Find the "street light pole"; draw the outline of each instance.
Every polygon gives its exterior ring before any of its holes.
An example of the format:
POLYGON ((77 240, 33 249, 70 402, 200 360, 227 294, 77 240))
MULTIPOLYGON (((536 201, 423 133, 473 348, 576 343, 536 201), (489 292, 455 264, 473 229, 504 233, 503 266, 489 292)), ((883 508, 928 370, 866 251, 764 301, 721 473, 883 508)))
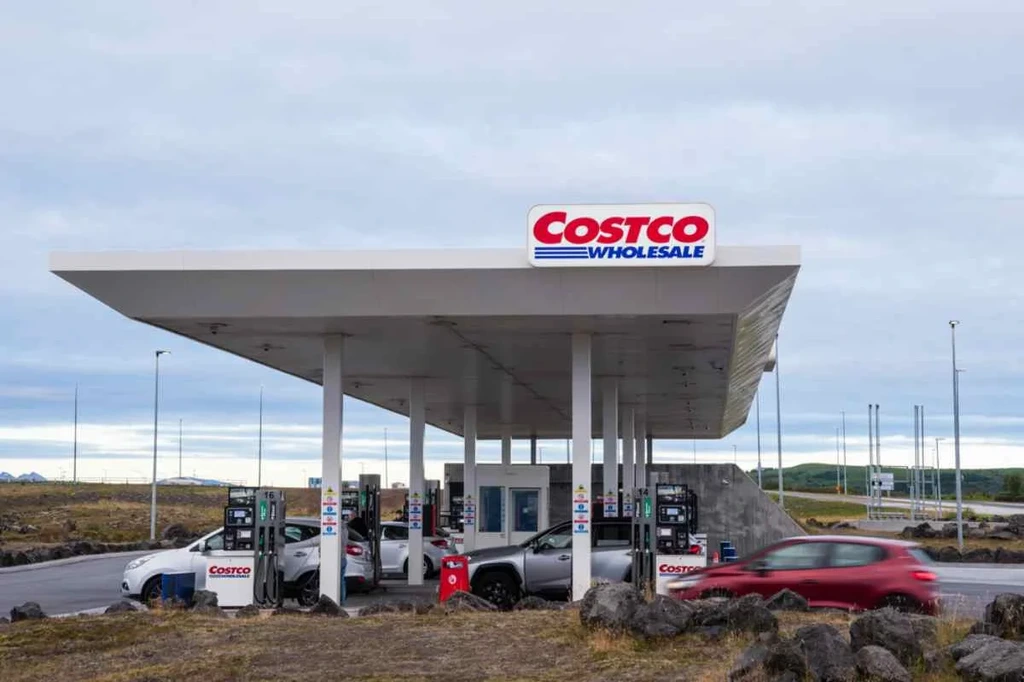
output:
POLYGON ((762 476, 762 459, 761 438, 760 415, 760 392, 758 388, 755 396, 756 400, 756 421, 757 443, 757 480, 759 489, 763 489, 762 476))
POLYGON ((262 441, 263 419, 263 387, 262 384, 260 388, 259 409, 258 445, 258 474, 257 487, 261 487, 262 475, 262 441))
POLYGON ((942 504, 941 481, 941 466, 939 446, 940 441, 945 440, 944 438, 936 437, 935 440, 935 459, 937 498, 939 519, 941 519, 942 515, 942 504))
POLYGON ((836 426, 836 478, 837 476, 836 485, 836 494, 838 495, 842 489, 841 485, 842 481, 841 476, 840 442, 840 428, 836 426))
POLYGON ((778 460, 778 482, 779 504, 782 509, 785 509, 784 502, 784 492, 782 462, 782 443, 781 420, 780 366, 779 358, 778 339, 778 334, 776 334, 776 355, 774 371, 775 376, 777 418, 777 438, 778 460))
POLYGON ((78 397, 79 389, 78 385, 76 382, 74 398, 74 417, 73 440, 73 483, 77 483, 77 458, 78 442, 77 438, 78 424, 78 397))
POLYGON ((178 477, 182 479, 182 425, 183 421, 180 417, 179 422, 179 470, 178 477))
POLYGON ((847 461, 846 438, 845 411, 841 412, 842 420, 842 444, 843 466, 843 491, 844 495, 848 495, 848 478, 847 461))
POLYGON ((158 442, 158 421, 159 399, 159 361, 161 355, 170 353, 170 351, 162 350, 155 350, 154 411, 153 459, 151 496, 150 525, 150 540, 156 540, 157 498, 157 464, 158 442))
POLYGON ((962 502, 962 497, 960 447, 958 373, 956 358, 955 329, 959 321, 952 319, 949 323, 951 331, 951 343, 953 378, 953 400, 955 479, 956 503, 956 518, 958 546, 961 552, 963 551, 962 502))
POLYGON ((385 489, 389 488, 388 477, 388 431, 386 427, 384 430, 384 481, 385 489))

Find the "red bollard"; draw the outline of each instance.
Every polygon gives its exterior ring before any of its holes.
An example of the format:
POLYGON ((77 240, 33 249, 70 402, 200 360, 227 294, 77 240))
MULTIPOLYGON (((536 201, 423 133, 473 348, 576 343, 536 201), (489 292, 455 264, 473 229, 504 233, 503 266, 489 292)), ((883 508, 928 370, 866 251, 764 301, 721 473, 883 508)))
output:
POLYGON ((467 557, 459 555, 445 556, 441 561, 441 568, 439 592, 439 600, 443 602, 448 600, 453 594, 459 591, 470 592, 468 562, 467 557))

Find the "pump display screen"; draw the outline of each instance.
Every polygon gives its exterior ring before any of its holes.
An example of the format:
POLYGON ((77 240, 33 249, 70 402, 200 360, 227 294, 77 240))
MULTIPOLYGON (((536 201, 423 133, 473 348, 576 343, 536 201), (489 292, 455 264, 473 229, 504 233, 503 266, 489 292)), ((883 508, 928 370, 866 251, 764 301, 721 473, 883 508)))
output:
POLYGON ((664 509, 664 513, 670 516, 677 516, 681 514, 681 509, 671 507, 664 509))
POLYGON ((245 520, 248 516, 247 510, 231 510, 231 517, 234 519, 245 520))

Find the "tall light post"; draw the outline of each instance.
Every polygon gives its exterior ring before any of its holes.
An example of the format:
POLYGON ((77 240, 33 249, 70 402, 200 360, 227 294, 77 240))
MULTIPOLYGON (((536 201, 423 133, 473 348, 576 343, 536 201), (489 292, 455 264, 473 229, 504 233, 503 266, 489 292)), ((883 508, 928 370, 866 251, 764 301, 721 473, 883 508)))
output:
POLYGON ((846 437, 845 410, 841 412, 842 422, 841 426, 842 430, 842 445, 843 467, 843 494, 848 496, 848 479, 847 460, 846 437))
POLYGON ((73 439, 73 483, 77 483, 77 462, 78 440, 77 436, 78 428, 78 412, 79 388, 77 382, 75 386, 74 403, 74 416, 73 439))
POLYGON ((763 489, 762 476, 762 460, 761 439, 760 416, 760 392, 758 388, 755 396, 756 402, 756 421, 757 443, 757 480, 759 489, 763 489))
POLYGON ((953 378, 953 405, 954 439, 955 477, 956 505, 956 516, 958 547, 963 552, 962 503, 962 495, 960 449, 958 376, 959 372, 956 361, 955 328, 959 324, 959 320, 951 320, 949 324, 951 331, 951 343, 953 378))
POLYGON ((778 343, 778 334, 776 334, 776 354, 774 370, 775 376, 776 399, 777 415, 777 439, 778 461, 778 485, 779 503, 780 507, 784 509, 784 494, 782 460, 782 442, 781 419, 780 369, 778 343))
POLYGON ((945 438, 937 437, 935 439, 935 459, 936 481, 936 490, 938 513, 940 520, 942 516, 942 504, 941 481, 941 469, 939 445, 940 441, 946 440, 945 438))
POLYGON ((155 350, 155 375, 154 398, 154 425, 153 448, 153 461, 152 476, 150 522, 150 540, 156 540, 157 498, 157 469, 158 435, 159 393, 159 378, 160 356, 166 354, 170 354, 170 351, 162 350, 155 350))
POLYGON ((841 473, 840 450, 840 428, 836 426, 836 494, 838 495, 841 491, 841 473))
POLYGON ((262 475, 262 441, 263 419, 263 387, 262 384, 260 388, 259 407, 258 445, 258 472, 257 487, 261 487, 262 475))
POLYGON ((182 428, 183 420, 179 417, 179 437, 178 441, 179 449, 179 464, 178 477, 182 479, 182 455, 183 451, 182 442, 182 428))
POLYGON ((389 488, 388 479, 388 431, 386 427, 384 430, 384 481, 385 489, 389 488))

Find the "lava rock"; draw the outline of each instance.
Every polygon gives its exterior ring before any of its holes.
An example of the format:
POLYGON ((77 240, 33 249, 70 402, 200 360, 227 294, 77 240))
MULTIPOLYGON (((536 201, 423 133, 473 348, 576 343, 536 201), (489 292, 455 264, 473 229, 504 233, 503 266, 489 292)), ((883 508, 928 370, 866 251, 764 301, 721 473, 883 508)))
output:
POLYGON ((513 610, 561 610, 564 606, 564 602, 556 602, 533 596, 527 596, 520 600, 513 608, 513 610))
POLYGON ((258 618, 260 615, 260 610, 255 604, 250 604, 244 607, 243 607, 236 612, 236 618, 245 619, 258 618))
POLYGON ((206 590, 196 590, 193 594, 191 602, 191 606, 194 608, 205 607, 219 607, 217 593, 206 590))
POLYGON ((193 533, 181 524, 171 524, 164 529, 160 537, 165 540, 172 540, 180 538, 187 539, 193 537, 193 533))
POLYGON ((881 647, 869 644, 858 651, 855 658, 857 671, 865 682, 912 682, 912 677, 908 671, 891 652, 881 647))
POLYGON ((888 608, 867 613, 854 621, 850 626, 851 646, 855 652, 866 646, 875 645, 886 649, 896 656, 903 665, 912 666, 922 658, 924 651, 911 618, 907 615, 888 608))
POLYGON ((1000 638, 995 636, 983 634, 969 634, 964 640, 950 647, 949 651, 953 660, 957 661, 964 657, 972 654, 987 645, 1000 640, 1000 638))
POLYGON ((305 615, 305 612, 300 609, 293 607, 280 606, 274 609, 272 613, 273 616, 300 616, 305 615))
POLYGON ((798 642, 803 652, 813 679, 822 682, 855 682, 857 675, 856 660, 847 642, 836 628, 827 624, 815 624, 799 628, 794 635, 794 640, 798 642))
POLYGON ((734 663, 728 675, 729 682, 743 682, 756 680, 773 647, 778 646, 779 640, 777 633, 766 633, 759 636, 757 640, 741 653, 734 663))
POLYGON ((308 612, 311 615, 332 617, 347 618, 349 617, 347 612, 333 600, 329 597, 325 595, 321 595, 318 601, 308 612))
POLYGON ((381 601, 376 603, 365 606, 358 611, 359 616, 369 616, 385 614, 404 613, 414 613, 422 615, 431 611, 435 605, 431 603, 423 601, 407 601, 385 602, 381 601))
POLYGON ((480 612, 495 611, 499 610, 497 605, 483 598, 464 591, 457 591, 444 602, 440 604, 441 609, 446 613, 467 612, 480 612))
POLYGON ((47 616, 42 610, 39 604, 34 602, 27 602, 19 606, 12 608, 10 612, 10 619, 11 623, 28 620, 38 620, 47 618, 47 616))
POLYGON ((14 554, 10 552, 4 551, 0 551, 0 568, 2 568, 14 566, 14 554))
POLYGON ((990 548, 977 548, 966 551, 963 555, 962 560, 967 563, 994 563, 994 554, 990 548))
POLYGON ((957 523, 944 523, 939 534, 944 538, 957 538, 957 523))
POLYGON ((994 553, 994 559, 995 563, 1006 564, 1015 564, 1024 563, 1024 551, 1018 551, 1010 550, 999 546, 994 553))
POLYGON ((984 621, 994 626, 998 631, 998 636, 1008 639, 1024 639, 1024 594, 1003 593, 998 595, 985 609, 984 621))
POLYGON ((142 604, 125 599, 123 599, 110 605, 104 612, 104 614, 133 613, 145 610, 145 608, 142 604))
POLYGON ((606 629, 613 632, 627 632, 636 611, 644 603, 639 595, 631 585, 624 583, 598 584, 586 592, 580 606, 580 623, 590 629, 606 629))
POLYGON ((681 604, 679 600, 662 595, 656 595, 651 602, 641 604, 634 612, 628 627, 635 636, 645 639, 652 639, 673 637, 687 630, 692 622, 692 611, 681 604))
POLYGON ((969 635, 986 635, 998 637, 1001 629, 994 624, 983 621, 978 621, 973 624, 969 630, 969 635))
POLYGON ((935 559, 941 562, 948 562, 955 563, 961 561, 961 553, 956 547, 946 546, 939 550, 935 559))
POLYGON ((14 566, 19 566, 26 565, 30 563, 30 561, 25 551, 20 551, 15 553, 13 563, 14 566))
POLYGON ((972 652, 959 658, 954 669, 962 678, 979 682, 1016 682, 1024 676, 1024 645, 1002 639, 992 638, 982 644, 972 652))
POLYGON ((764 603, 765 607, 772 611, 797 611, 804 612, 809 610, 808 601, 800 595, 788 589, 783 589, 775 594, 764 603))
POLYGON ((1011 541, 1016 540, 1018 536, 1014 533, 1007 530, 994 530, 986 533, 986 538, 1007 541, 1011 541))
POLYGON ((797 682, 802 682, 808 678, 808 668, 806 658, 799 644, 794 640, 781 640, 769 648, 768 654, 763 663, 763 669, 774 682, 790 681, 797 682))
POLYGON ((745 631, 758 633, 778 631, 778 621, 776 617, 765 605, 758 595, 752 594, 729 602, 724 610, 726 624, 729 630, 735 632, 745 631))

